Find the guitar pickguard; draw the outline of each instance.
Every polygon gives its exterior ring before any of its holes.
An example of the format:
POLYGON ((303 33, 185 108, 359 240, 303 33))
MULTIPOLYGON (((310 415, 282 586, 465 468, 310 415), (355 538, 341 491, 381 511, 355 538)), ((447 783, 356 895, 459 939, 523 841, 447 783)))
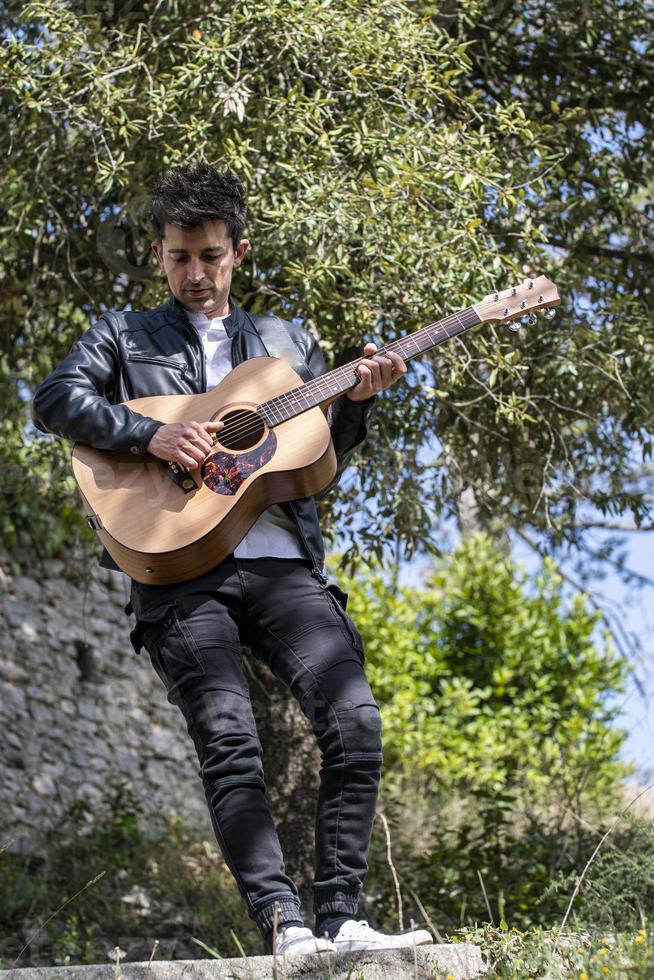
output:
POLYGON ((267 437, 261 445, 250 451, 237 454, 219 450, 211 454, 204 463, 201 469, 201 477, 206 486, 214 492, 225 495, 234 495, 246 479, 270 461, 275 452, 277 445, 276 435, 270 429, 267 437))

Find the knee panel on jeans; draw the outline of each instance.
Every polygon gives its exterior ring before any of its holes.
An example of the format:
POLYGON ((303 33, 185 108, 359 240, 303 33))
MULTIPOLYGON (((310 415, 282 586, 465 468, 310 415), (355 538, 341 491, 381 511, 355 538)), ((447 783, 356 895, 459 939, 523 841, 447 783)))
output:
POLYGON ((350 672, 349 682, 337 691, 330 690, 331 685, 314 686, 301 703, 302 708, 311 723, 326 764, 340 764, 361 760, 382 762, 381 723, 380 713, 362 668, 356 672, 350 672), (348 697, 334 696, 346 692, 348 697))
POLYGON ((381 721, 379 709, 375 701, 351 706, 344 710, 340 705, 335 707, 346 762, 364 761, 377 762, 382 762, 381 721))

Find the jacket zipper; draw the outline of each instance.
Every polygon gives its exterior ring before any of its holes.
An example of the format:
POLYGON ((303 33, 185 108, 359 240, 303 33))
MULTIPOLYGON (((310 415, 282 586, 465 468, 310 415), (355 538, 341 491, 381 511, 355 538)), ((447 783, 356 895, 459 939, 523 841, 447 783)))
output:
POLYGON ((195 335, 194 342, 199 349, 200 359, 200 366, 201 388, 202 392, 207 392, 206 369, 206 357, 203 345, 196 331, 191 327, 195 335))
POLYGON ((306 552, 311 561, 312 566, 311 571, 311 575, 317 579, 321 585, 325 586, 328 580, 321 568, 317 565, 313 551, 309 546, 305 535, 292 505, 292 501, 288 501, 287 504, 293 520, 296 526, 306 552))
POLYGON ((232 366, 232 370, 237 364, 236 354, 237 344, 237 334, 235 333, 231 339, 231 346, 230 351, 232 366))
POLYGON ((206 392, 207 388, 206 381, 206 372, 204 348, 197 332, 191 323, 181 305, 173 305, 173 312, 177 319, 183 323, 187 330, 187 334, 191 342, 191 346, 195 348, 199 355, 200 365, 200 388, 202 393, 206 392))
POLYGON ((151 363, 160 365, 171 366, 178 369, 185 374, 188 368, 187 364, 171 358, 157 357, 135 354, 128 354, 128 361, 133 361, 151 363))

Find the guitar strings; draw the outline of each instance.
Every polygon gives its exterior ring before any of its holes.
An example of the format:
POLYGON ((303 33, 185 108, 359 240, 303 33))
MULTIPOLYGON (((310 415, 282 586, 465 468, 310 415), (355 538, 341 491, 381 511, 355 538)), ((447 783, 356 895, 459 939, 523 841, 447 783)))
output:
MULTIPOLYGON (((256 407, 265 411, 268 405, 275 412, 280 412, 285 408, 292 408, 292 415, 273 421, 273 426, 298 415, 314 407, 331 395, 337 395, 355 386, 350 384, 341 391, 334 391, 331 380, 338 376, 338 381, 351 380, 351 374, 356 374, 356 365, 366 358, 362 357, 306 384, 276 396, 256 407), (299 413, 297 410, 297 402, 304 400, 309 402, 299 413), (315 393, 326 397, 314 401, 315 393), (274 403, 280 404, 279 410, 274 403)), ((381 347, 376 353, 380 353, 409 344, 417 345, 416 351, 405 354, 406 360, 430 348, 422 348, 418 342, 418 335, 429 335, 429 331, 436 326, 445 335, 435 340, 430 336, 430 346, 456 335, 447 332, 445 325, 449 321, 455 321, 455 325, 461 328, 457 333, 467 329, 476 323, 464 324, 459 313, 455 312, 442 320, 426 326, 415 333, 399 339, 381 347)), ((251 411, 254 418, 235 421, 224 428, 220 434, 219 443, 227 448, 233 448, 233 444, 257 432, 261 427, 262 417, 251 411)), ((463 313, 474 312, 473 308, 467 308, 463 313)))
MULTIPOLYGON (((350 388, 345 388, 340 391, 333 391, 331 379, 339 376, 338 381, 346 380, 348 373, 356 374, 356 366, 365 358, 361 357, 305 384, 276 396, 257 406, 258 410, 266 411, 266 406, 271 406, 274 411, 278 411, 273 403, 280 403, 280 409, 292 407, 293 415, 273 421, 273 427, 314 407, 331 395, 339 395, 350 388), (294 401, 305 400, 312 402, 298 412, 294 401), (316 393, 325 397, 313 402, 316 393)), ((381 353, 410 344, 418 344, 416 351, 405 354, 405 358, 409 359, 429 349, 420 347, 418 337, 429 336, 431 347, 456 335, 447 332, 446 325, 450 321, 454 321, 453 325, 460 327, 457 334, 480 322, 465 324, 461 318, 461 314, 477 313, 473 306, 462 311, 451 314, 441 320, 428 325, 413 333, 383 346, 375 353, 381 353), (435 327, 445 335, 434 340, 428 333, 435 327)), ((254 415, 253 419, 243 419, 227 425, 219 434, 218 442, 226 448, 234 448, 234 443, 256 433, 261 427, 261 422, 267 420, 253 410, 246 414, 254 415)))

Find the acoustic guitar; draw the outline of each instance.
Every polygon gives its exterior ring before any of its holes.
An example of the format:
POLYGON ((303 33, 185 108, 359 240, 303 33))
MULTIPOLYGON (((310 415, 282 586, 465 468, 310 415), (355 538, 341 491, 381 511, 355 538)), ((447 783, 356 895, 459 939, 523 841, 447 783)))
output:
MULTIPOLYGON (((101 450, 79 443, 74 446, 71 462, 89 524, 122 571, 141 583, 164 585, 190 580, 215 566, 233 551, 260 514, 270 505, 315 494, 328 485, 336 473, 336 459, 326 415, 328 404, 360 382, 355 369, 361 358, 305 383, 285 360, 261 356, 239 364, 212 390, 201 394, 142 397, 124 402, 131 410, 166 423, 218 420, 224 423, 209 454, 199 468, 188 470, 178 463, 167 463, 153 456, 137 459, 132 455, 101 450)), ((478 304, 453 313, 380 349, 395 351, 407 361, 482 323, 507 323, 514 328, 541 309, 551 316, 560 300, 556 287, 543 275, 508 289, 490 294, 478 304)))

